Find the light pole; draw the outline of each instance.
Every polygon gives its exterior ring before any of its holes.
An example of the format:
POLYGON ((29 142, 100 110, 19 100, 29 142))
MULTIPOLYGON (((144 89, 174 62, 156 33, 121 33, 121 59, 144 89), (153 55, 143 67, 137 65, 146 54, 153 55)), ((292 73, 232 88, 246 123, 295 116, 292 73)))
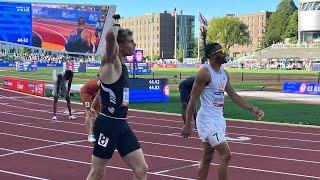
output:
POLYGON ((153 62, 153 32, 154 18, 154 13, 151 13, 151 16, 149 20, 149 26, 151 30, 151 47, 150 45, 151 49, 151 56, 150 54, 151 58, 151 62, 153 62))
POLYGON ((174 22, 174 58, 176 62, 177 59, 177 15, 176 8, 175 6, 174 13, 174 19, 175 17, 174 22))

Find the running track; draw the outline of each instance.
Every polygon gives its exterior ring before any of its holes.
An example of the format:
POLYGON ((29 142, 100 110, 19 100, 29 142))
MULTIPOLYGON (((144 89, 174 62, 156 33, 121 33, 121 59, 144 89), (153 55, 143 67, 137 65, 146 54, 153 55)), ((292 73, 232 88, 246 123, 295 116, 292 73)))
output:
MULTIPOLYGON (((62 103, 58 105, 59 109, 58 120, 54 122, 50 121, 52 101, 0 89, 0 179, 85 179, 90 167, 91 146, 86 141, 86 135, 84 131, 84 114, 79 114, 76 121, 67 120, 67 115, 63 113, 66 106, 62 103)), ((234 139, 229 144, 233 153, 229 169, 229 180, 303 180, 320 179, 320 128, 290 126, 232 121, 228 121, 227 136, 234 139), (251 138, 251 140, 239 141, 241 136, 251 138)), ((201 144, 195 133, 188 139, 181 138, 179 134, 182 124, 179 116, 130 111, 128 121, 141 143, 149 168, 148 179, 155 180, 180 179, 194 179, 197 166, 202 155, 201 144)), ((116 151, 108 166, 107 173, 104 179, 128 180, 132 177, 131 172, 121 160, 116 151)), ((215 153, 208 179, 216 179, 217 165, 217 155, 215 153)), ((72 106, 77 113, 83 113, 81 106, 76 104, 72 106)))

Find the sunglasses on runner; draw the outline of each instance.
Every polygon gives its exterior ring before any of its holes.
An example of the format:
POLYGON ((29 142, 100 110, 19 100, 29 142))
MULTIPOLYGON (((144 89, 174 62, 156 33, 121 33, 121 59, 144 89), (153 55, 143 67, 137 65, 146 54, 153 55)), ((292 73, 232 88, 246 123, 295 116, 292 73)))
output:
POLYGON ((219 53, 225 54, 226 53, 224 48, 222 48, 218 50, 211 53, 211 54, 215 54, 221 52, 219 53))

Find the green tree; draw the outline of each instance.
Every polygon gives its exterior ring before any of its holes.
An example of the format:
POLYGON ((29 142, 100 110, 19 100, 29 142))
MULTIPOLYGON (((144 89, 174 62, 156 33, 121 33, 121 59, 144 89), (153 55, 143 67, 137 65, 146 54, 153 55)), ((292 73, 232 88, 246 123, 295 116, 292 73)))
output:
POLYGON ((175 53, 177 53, 176 57, 178 61, 183 62, 183 49, 177 48, 177 52, 175 53))
POLYGON ((297 42, 298 38, 298 10, 296 10, 291 17, 288 25, 286 29, 285 36, 285 38, 290 38, 290 42, 295 43, 297 42))
POLYGON ((218 18, 212 19, 210 20, 208 29, 207 33, 208 39, 207 43, 213 42, 217 42, 221 44, 225 49, 228 53, 231 46, 236 45, 234 44, 243 45, 248 44, 250 41, 250 36, 248 31, 248 27, 236 17, 225 16, 225 17, 218 18))
POLYGON ((198 39, 196 38, 194 38, 193 43, 193 48, 191 56, 191 58, 197 58, 198 56, 198 39))
POLYGON ((144 57, 149 60, 148 61, 154 60, 153 61, 153 62, 159 60, 160 58, 160 56, 156 54, 151 55, 144 57))
MULTIPOLYGON (((160 58, 160 56, 156 54, 153 54, 152 57, 153 61, 159 60, 160 58)), ((151 58, 151 57, 150 56, 150 58, 151 58)))
POLYGON ((297 9, 297 8, 293 0, 282 0, 278 6, 276 12, 273 13, 270 18, 267 28, 267 32, 263 39, 262 43, 264 47, 270 46, 271 44, 280 42, 284 40, 285 38, 285 33, 291 17, 297 9))

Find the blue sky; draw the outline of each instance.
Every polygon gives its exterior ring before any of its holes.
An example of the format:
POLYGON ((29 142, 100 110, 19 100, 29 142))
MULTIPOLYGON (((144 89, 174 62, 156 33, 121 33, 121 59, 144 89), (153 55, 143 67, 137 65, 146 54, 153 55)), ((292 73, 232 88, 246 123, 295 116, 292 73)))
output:
MULTIPOLYGON (((21 0, 3 0, 6 1, 30 2, 61 3, 68 3, 87 4, 89 3, 101 5, 101 4, 116 5, 117 7, 117 13, 124 17, 138 16, 142 16, 148 12, 162 12, 166 10, 169 12, 173 11, 174 7, 176 7, 179 14, 181 9, 185 15, 197 15, 199 10, 207 19, 214 17, 223 16, 229 13, 234 13, 238 15, 244 14, 255 13, 263 10, 272 11, 276 11, 277 6, 282 0, 135 0, 92 0, 94 1, 86 0, 21 0)), ((297 6, 298 6, 298 0, 294 0, 297 6)), ((196 27, 198 26, 197 17, 196 18, 196 27)))
MULTIPOLYGON (((125 17, 134 16, 141 16, 148 12, 162 12, 165 10, 171 12, 176 5, 178 12, 183 9, 183 14, 192 15, 196 15, 198 11, 202 12, 207 18, 211 17, 222 16, 228 13, 243 14, 258 12, 262 10, 275 11, 277 6, 281 0, 135 0, 92 0, 94 1, 86 0, 23 0, 13 0, 14 1, 23 2, 27 2, 66 3, 75 3, 86 4, 90 3, 95 4, 112 4, 117 5, 117 13, 122 14, 120 15, 125 17)), ((298 0, 295 0, 297 5, 298 0)), ((6 0, 11 2, 12 0, 6 0)))

